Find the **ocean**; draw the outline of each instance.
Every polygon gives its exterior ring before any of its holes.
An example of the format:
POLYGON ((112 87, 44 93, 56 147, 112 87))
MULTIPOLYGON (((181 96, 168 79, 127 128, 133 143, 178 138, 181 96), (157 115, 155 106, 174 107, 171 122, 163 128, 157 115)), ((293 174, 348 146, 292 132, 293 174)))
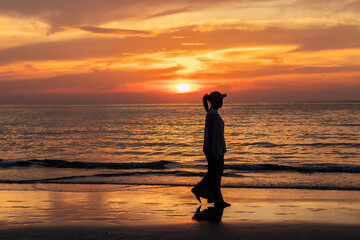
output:
MULTIPOLYGON (((0 184, 77 184, 152 185, 191 186, 196 184, 206 172, 207 164, 202 148, 204 125, 206 112, 201 104, 128 104, 124 105, 0 105, 0 184)), ((225 123, 225 137, 228 151, 225 156, 225 169, 221 185, 225 188, 274 188, 360 191, 360 102, 343 102, 231 103, 225 103, 219 112, 225 123)))

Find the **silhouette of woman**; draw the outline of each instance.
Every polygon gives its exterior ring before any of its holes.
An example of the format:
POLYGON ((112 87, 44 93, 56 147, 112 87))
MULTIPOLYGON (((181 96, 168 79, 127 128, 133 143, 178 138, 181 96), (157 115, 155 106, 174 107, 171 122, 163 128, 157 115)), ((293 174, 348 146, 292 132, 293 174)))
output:
POLYGON ((201 181, 191 190, 197 200, 201 203, 200 197, 207 199, 208 203, 214 203, 215 207, 226 207, 231 205, 223 200, 223 199, 220 187, 221 183, 221 178, 223 174, 224 164, 224 155, 226 152, 226 146, 224 136, 224 122, 218 113, 218 109, 222 107, 223 103, 223 98, 228 95, 215 91, 204 95, 203 100, 204 107, 207 113, 206 115, 205 126, 203 150, 206 156, 208 164, 208 171, 201 181), (210 102, 211 106, 209 110, 208 102, 210 102))

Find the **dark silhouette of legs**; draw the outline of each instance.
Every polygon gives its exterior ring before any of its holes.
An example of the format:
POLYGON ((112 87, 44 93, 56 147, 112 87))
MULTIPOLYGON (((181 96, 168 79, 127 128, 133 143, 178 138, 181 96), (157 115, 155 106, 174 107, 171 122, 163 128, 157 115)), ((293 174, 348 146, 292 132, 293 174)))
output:
POLYGON ((223 199, 220 187, 221 183, 221 178, 223 174, 224 163, 224 159, 222 155, 214 156, 210 153, 206 153, 206 155, 208 163, 208 186, 209 190, 208 195, 209 195, 208 199, 208 203, 212 203, 223 202, 223 199))
POLYGON ((191 190, 195 196, 198 201, 201 202, 200 197, 207 199, 208 203, 215 203, 215 206, 220 207, 226 207, 231 205, 225 202, 224 201, 222 195, 220 185, 221 187, 221 179, 223 174, 224 164, 224 159, 223 155, 214 156, 210 153, 205 153, 208 163, 208 171, 201 181, 191 190))

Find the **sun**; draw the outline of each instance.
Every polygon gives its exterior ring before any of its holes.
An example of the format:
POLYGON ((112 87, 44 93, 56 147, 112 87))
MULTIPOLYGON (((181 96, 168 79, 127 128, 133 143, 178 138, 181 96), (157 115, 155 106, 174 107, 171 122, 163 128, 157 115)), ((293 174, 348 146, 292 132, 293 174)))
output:
POLYGON ((192 87, 190 84, 183 83, 175 85, 176 90, 180 93, 183 93, 191 91, 192 87))

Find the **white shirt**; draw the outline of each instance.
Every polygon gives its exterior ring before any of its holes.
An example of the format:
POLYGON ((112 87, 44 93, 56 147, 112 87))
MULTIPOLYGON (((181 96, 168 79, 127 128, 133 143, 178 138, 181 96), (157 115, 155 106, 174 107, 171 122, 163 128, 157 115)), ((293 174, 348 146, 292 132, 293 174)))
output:
POLYGON ((224 122, 221 117, 213 106, 212 105, 210 109, 207 113, 205 123, 204 142, 203 147, 203 151, 206 152, 210 152, 215 156, 220 155, 224 155, 226 152, 226 145, 224 135, 224 122))

